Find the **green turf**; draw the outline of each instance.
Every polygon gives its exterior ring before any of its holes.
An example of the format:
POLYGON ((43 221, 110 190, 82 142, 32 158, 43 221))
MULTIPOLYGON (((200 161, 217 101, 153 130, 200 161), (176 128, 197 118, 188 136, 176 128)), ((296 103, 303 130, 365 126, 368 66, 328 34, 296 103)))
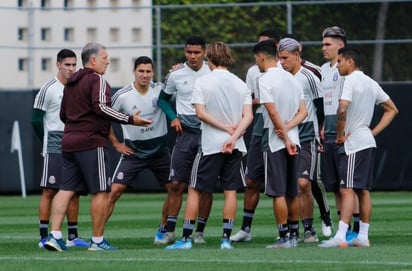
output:
MULTIPOLYGON (((217 270, 275 270, 279 271, 304 270, 412 270, 412 192, 377 192, 372 194, 374 208, 370 234, 371 248, 322 249, 313 244, 301 244, 295 249, 266 250, 264 246, 273 242, 276 231, 270 200, 263 195, 256 213, 253 228, 253 242, 235 244, 235 249, 231 251, 221 251, 218 247, 222 229, 221 216, 223 203, 222 194, 216 194, 212 211, 205 233, 207 245, 195 245, 191 251, 166 251, 163 246, 152 245, 153 237, 160 219, 160 211, 165 194, 126 194, 119 200, 114 213, 106 228, 106 237, 112 244, 122 249, 114 252, 89 252, 84 249, 75 248, 63 253, 51 252, 37 248, 38 232, 37 208, 40 196, 32 195, 25 199, 17 196, 0 196, 0 270, 54 270, 58 271, 63 270, 79 271, 86 270, 111 270, 115 271, 128 270, 217 270)), ((81 208, 79 218, 80 234, 87 239, 90 235, 89 197, 83 197, 81 201, 81 208)), ((241 222, 243 194, 239 194, 238 217, 234 232, 238 230, 241 222)), ((321 236, 319 219, 315 219, 315 226, 321 236)), ((181 214, 177 229, 177 236, 181 234, 181 214)), ((66 226, 62 234, 66 235, 66 226)))

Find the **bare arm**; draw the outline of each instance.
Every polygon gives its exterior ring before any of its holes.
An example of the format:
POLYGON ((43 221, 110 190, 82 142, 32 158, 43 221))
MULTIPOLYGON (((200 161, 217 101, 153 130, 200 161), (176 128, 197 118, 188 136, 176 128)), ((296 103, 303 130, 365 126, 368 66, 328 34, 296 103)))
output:
POLYGON ((284 122, 277 111, 276 107, 274 103, 265 103, 264 105, 272 122, 274 126, 274 129, 278 131, 277 133, 282 135, 282 137, 280 137, 283 141, 289 154, 292 155, 296 155, 297 153, 297 148, 295 144, 291 142, 288 136, 285 123, 284 122))
POLYGON ((286 125, 286 131, 288 131, 294 127, 295 127, 302 123, 308 115, 306 104, 304 100, 301 100, 300 102, 298 111, 292 119, 286 125))
POLYGON ((218 120, 209 114, 206 110, 204 105, 202 104, 194 104, 197 116, 200 120, 216 128, 226 132, 231 135, 232 135, 235 130, 236 127, 232 125, 228 125, 218 120))
POLYGON ((377 124, 372 130, 372 135, 376 136, 390 124, 394 118, 399 112, 396 106, 391 99, 390 99, 378 105, 384 110, 384 112, 380 120, 377 124))
POLYGON ((350 101, 345 100, 341 99, 339 102, 337 113, 337 134, 336 143, 339 144, 343 144, 346 139, 347 135, 344 134, 344 129, 345 129, 347 114, 347 110, 350 104, 350 101))
POLYGON ((134 152, 135 151, 128 147, 123 143, 119 142, 116 136, 115 135, 113 128, 111 126, 109 134, 109 139, 116 151, 122 154, 129 155, 133 154, 134 152))

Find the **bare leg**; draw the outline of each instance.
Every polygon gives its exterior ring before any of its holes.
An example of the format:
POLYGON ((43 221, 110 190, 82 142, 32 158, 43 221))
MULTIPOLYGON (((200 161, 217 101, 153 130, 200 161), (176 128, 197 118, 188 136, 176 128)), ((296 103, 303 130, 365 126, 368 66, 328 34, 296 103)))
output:
POLYGON ((104 236, 104 231, 106 222, 108 206, 109 206, 109 193, 107 192, 99 192, 97 193, 92 195, 91 198, 91 206, 90 204, 91 212, 93 233, 92 237, 100 237, 104 236))

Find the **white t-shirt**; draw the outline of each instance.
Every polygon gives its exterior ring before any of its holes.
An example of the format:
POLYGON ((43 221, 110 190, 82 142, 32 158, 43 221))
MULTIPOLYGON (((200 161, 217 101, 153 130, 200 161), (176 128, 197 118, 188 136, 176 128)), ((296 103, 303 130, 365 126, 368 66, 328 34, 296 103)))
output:
POLYGON ((125 86, 114 94, 112 98, 112 108, 126 114, 132 114, 140 110, 140 117, 153 120, 153 122, 149 127, 129 125, 122 125, 121 124, 124 138, 134 141, 137 140, 148 140, 162 136, 167 133, 167 126, 166 117, 163 111, 158 106, 158 97, 162 87, 162 84, 158 83, 151 83, 149 89, 145 95, 142 94, 136 90, 133 83, 132 83, 125 86))
POLYGON ((345 134, 349 134, 344 144, 346 154, 354 153, 372 147, 376 147, 375 139, 369 127, 373 116, 375 105, 386 101, 390 98, 375 81, 361 71, 355 71, 345 77, 341 99, 346 100, 350 102, 347 112, 347 118, 345 128, 345 134))
POLYGON ((60 119, 60 108, 61 102, 63 95, 64 85, 55 77, 44 84, 40 89, 38 93, 35 98, 34 104, 34 108, 44 111, 45 113, 43 120, 44 132, 43 145, 42 154, 45 155, 47 153, 61 153, 61 141, 64 129, 64 123, 60 119))
MULTIPOLYGON (((224 123, 231 125, 237 125, 242 118, 244 105, 252 105, 251 92, 244 82, 234 74, 226 70, 215 69, 210 73, 196 79, 192 100, 192 104, 200 104, 204 105, 206 110, 210 115, 224 123)), ((201 141, 202 151, 204 155, 221 153, 224 142, 231 136, 226 132, 211 126, 202 121, 201 131, 202 129, 201 141)), ((237 140, 235 148, 244 153, 247 152, 243 136, 237 140)))
POLYGON ((307 109, 308 115, 302 123, 300 130, 300 139, 306 139, 310 138, 313 139, 313 134, 317 140, 319 137, 319 129, 315 106, 313 100, 321 97, 320 91, 321 89, 321 84, 319 78, 312 72, 308 69, 302 66, 300 70, 294 75, 298 80, 302 86, 304 94, 306 107, 307 109))
POLYGON ((344 79, 344 77, 340 76, 337 68, 337 64, 331 66, 329 62, 325 62, 321 67, 322 80, 321 84, 322 88, 322 92, 324 103, 325 120, 324 127, 326 136, 336 136, 337 131, 336 122, 336 116, 339 100, 341 94, 341 90, 344 79))
MULTIPOLYGON (((300 103, 304 99, 303 88, 292 74, 280 68, 276 67, 277 68, 269 68, 268 71, 259 78, 260 100, 261 104, 270 103, 274 103, 279 114, 282 120, 286 123, 292 119, 298 111, 300 103)), ((265 124, 265 128, 269 128, 269 147, 271 152, 275 152, 285 148, 284 142, 282 140, 274 131, 274 125, 272 121, 265 110, 263 115, 265 124)), ((288 131, 288 136, 293 143, 300 146, 298 126, 297 126, 288 131)))
POLYGON ((193 105, 191 102, 194 85, 194 82, 197 78, 210 72, 210 69, 207 63, 208 62, 204 62, 201 68, 197 71, 190 68, 186 63, 180 68, 174 71, 170 72, 166 79, 163 91, 167 94, 171 95, 176 94, 176 111, 179 118, 185 126, 198 129, 200 122, 197 118, 195 110, 193 105))

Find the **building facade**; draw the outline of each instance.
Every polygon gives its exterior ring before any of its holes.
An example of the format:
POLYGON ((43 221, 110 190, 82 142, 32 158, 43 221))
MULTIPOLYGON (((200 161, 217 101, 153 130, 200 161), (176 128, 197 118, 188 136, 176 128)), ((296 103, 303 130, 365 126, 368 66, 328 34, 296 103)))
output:
POLYGON ((37 89, 47 80, 56 73, 56 53, 63 48, 68 48, 74 50, 78 56, 78 68, 82 67, 80 53, 83 46, 88 42, 99 42, 107 47, 110 59, 110 64, 105 77, 113 87, 120 87, 132 80, 132 66, 135 58, 142 55, 152 56, 152 9, 150 0, 14 0, 0 2, 0 23, 2 27, 2 36, 0 40, 0 56, 2 60, 0 82, 0 90, 18 90, 37 89))

